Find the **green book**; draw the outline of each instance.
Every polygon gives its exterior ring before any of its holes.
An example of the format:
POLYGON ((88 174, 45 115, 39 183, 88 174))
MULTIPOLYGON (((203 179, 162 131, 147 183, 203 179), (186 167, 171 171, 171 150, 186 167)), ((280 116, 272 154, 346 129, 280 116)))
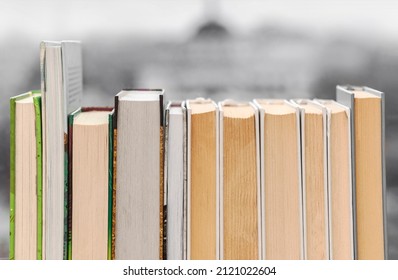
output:
POLYGON ((42 259, 42 148, 41 119, 41 96, 40 91, 31 91, 26 93, 10 98, 10 234, 9 259, 42 259), (32 219, 37 223, 31 223, 32 219))

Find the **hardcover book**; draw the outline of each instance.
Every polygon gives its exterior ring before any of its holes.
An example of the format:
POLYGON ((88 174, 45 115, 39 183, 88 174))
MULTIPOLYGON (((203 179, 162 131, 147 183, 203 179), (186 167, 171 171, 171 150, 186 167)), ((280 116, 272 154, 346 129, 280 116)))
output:
POLYGON ((115 259, 163 259, 163 210, 164 206, 163 171, 164 158, 163 143, 163 90, 124 90, 115 96, 115 117, 114 126, 116 130, 117 141, 115 190, 116 194, 115 205, 115 259))

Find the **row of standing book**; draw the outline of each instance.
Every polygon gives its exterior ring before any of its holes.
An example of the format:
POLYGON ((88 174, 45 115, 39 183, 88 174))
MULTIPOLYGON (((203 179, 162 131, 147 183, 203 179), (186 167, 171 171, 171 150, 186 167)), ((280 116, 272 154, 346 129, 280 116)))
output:
POLYGON ((217 103, 209 99, 200 98, 178 102, 166 102, 164 89, 125 89, 115 96, 114 107, 81 107, 82 91, 81 47, 79 41, 41 42, 41 91, 33 91, 10 98, 10 183, 10 259, 335 259, 387 259, 384 140, 384 93, 365 87, 337 86, 336 100, 306 99, 285 100, 256 99, 251 102, 227 100, 217 103))

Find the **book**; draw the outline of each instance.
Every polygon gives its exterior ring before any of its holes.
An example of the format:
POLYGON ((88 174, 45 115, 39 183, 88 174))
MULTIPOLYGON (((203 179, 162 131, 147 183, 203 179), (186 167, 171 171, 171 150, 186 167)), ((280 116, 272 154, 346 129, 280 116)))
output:
POLYGON ((327 173, 327 152, 326 109, 318 104, 306 99, 296 99, 292 101, 299 106, 300 112, 301 138, 302 174, 303 200, 303 219, 304 241, 304 258, 311 260, 322 260, 329 259, 329 229, 328 196, 327 173))
POLYGON ((167 203, 167 213, 166 217, 167 223, 166 243, 167 259, 172 260, 182 260, 186 259, 186 250, 187 242, 186 238, 187 224, 187 215, 186 210, 187 206, 186 171, 186 113, 182 103, 177 101, 168 103, 165 109, 165 166, 165 191, 167 203))
POLYGON ((350 112, 349 108, 339 103, 332 100, 323 100, 317 99, 314 101, 326 108, 327 118, 328 175, 328 193, 329 215, 329 251, 330 259, 335 260, 354 260, 354 239, 353 216, 353 205, 352 180, 351 175, 352 171, 351 164, 351 135, 350 112))
POLYGON ((40 91, 33 91, 10 98, 10 236, 9 259, 24 260, 33 260, 42 258, 42 233, 41 229, 42 223, 42 181, 41 170, 42 166, 41 157, 41 112, 40 108, 41 96, 40 91))
POLYGON ((69 220, 71 240, 71 259, 84 259, 105 260, 109 258, 111 218, 110 219, 111 211, 112 182, 110 179, 112 175, 112 163, 112 144, 113 132, 110 128, 112 127, 112 108, 84 107, 70 114, 68 118, 69 153, 68 157, 70 166, 68 187, 72 198, 68 204, 71 214, 71 222, 69 220))
POLYGON ((254 103, 258 106, 260 114, 260 146, 261 186, 262 228, 262 259, 303 259, 304 255, 303 226, 302 194, 301 173, 300 117, 298 107, 285 100, 255 99, 254 103))
POLYGON ((220 155, 220 259, 238 260, 261 259, 261 223, 260 162, 259 139, 259 124, 258 109, 252 104, 248 102, 239 102, 227 100, 219 103, 220 155))
POLYGON ((384 139, 385 135, 384 112, 385 108, 384 93, 367 87, 353 86, 341 86, 336 86, 337 101, 345 105, 351 109, 351 132, 353 175, 353 180, 355 208, 355 237, 356 249, 355 251, 357 259, 388 259, 387 244, 386 215, 386 198, 384 139))
POLYGON ((115 96, 115 119, 113 124, 116 129, 117 141, 115 190, 116 188, 115 213, 115 259, 163 259, 163 209, 164 205, 163 188, 163 165, 164 161, 163 138, 163 90, 123 90, 115 96))
POLYGON ((218 109, 217 104, 210 100, 201 98, 193 100, 186 100, 187 120, 187 195, 188 199, 187 208, 188 223, 187 230, 187 259, 206 260, 210 260, 219 259, 219 148, 218 109))
POLYGON ((67 157, 67 115, 80 107, 82 96, 82 63, 81 46, 79 42, 73 41, 52 42, 43 41, 40 46, 41 89, 42 93, 42 126, 43 148, 43 243, 43 259, 67 259, 71 253, 68 249, 68 211, 68 188, 67 184, 68 180, 67 172, 68 168, 67 157))

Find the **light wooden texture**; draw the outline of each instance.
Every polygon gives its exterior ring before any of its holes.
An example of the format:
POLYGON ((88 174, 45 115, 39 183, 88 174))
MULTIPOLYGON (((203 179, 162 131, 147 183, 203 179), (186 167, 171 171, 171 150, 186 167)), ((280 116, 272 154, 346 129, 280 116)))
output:
POLYGON ((349 125, 348 112, 339 108, 328 107, 332 109, 330 123, 330 132, 329 130, 330 144, 329 148, 330 154, 330 201, 330 219, 331 231, 330 229, 331 246, 330 250, 331 259, 338 260, 346 260, 353 259, 353 228, 352 189, 350 171, 350 160, 349 125))
POLYGON ((303 176, 304 201, 305 229, 305 251, 306 259, 315 260, 323 260, 329 258, 328 247, 328 214, 326 177, 327 173, 325 154, 325 142, 326 140, 323 129, 323 116, 321 110, 312 105, 303 105, 305 111, 304 122, 303 157, 304 155, 303 168, 304 171, 303 176))
POLYGON ((300 153, 298 146, 298 141, 299 137, 298 132, 296 111, 289 106, 281 102, 277 104, 273 104, 261 103, 262 106, 265 111, 263 132, 264 136, 264 194, 263 199, 265 215, 263 219, 265 226, 265 259, 301 259, 303 246, 302 235, 302 212, 301 205, 299 157, 300 153))
POLYGON ((73 197, 72 214, 72 259, 82 259, 107 260, 108 223, 108 172, 109 156, 108 147, 109 143, 108 120, 109 112, 96 112, 83 112, 76 116, 73 125, 73 142, 72 193, 73 197))
POLYGON ((159 97, 153 101, 133 101, 134 95, 119 98, 117 122, 117 157, 116 202, 115 259, 160 259, 160 250, 160 195, 160 118, 159 97))
POLYGON ((33 260, 37 259, 37 215, 36 170, 36 148, 35 125, 35 113, 32 96, 16 102, 15 131, 15 214, 15 260, 33 260))
POLYGON ((213 104, 193 104, 192 103, 191 127, 191 191, 190 195, 191 207, 190 220, 191 218, 190 229, 191 240, 190 249, 190 258, 193 259, 213 260, 217 258, 216 243, 216 182, 216 168, 217 164, 216 147, 216 111, 213 104))
POLYGON ((382 196, 382 187, 381 124, 381 99, 376 96, 361 92, 355 92, 355 110, 354 114, 355 128, 355 140, 356 196, 356 210, 358 259, 384 259, 383 205, 382 196))
POLYGON ((257 182, 256 137, 256 133, 254 109, 249 105, 244 106, 223 106, 224 115, 223 122, 223 167, 223 258, 232 260, 243 259, 259 259, 259 230, 258 225, 257 182))

